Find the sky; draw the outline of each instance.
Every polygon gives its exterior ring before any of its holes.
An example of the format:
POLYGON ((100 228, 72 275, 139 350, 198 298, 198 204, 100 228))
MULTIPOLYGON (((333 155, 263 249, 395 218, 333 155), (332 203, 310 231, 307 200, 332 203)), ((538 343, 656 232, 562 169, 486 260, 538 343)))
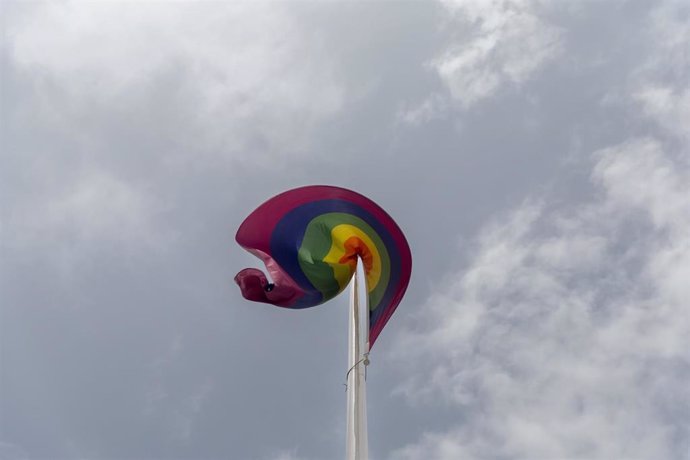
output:
POLYGON ((384 207, 406 233, 414 259, 409 291, 373 347, 367 383, 370 458, 386 460, 639 459, 688 459, 690 453, 690 4, 685 1, 629 1, 449 0, 390 2, 2 2, 0 170, 0 459, 203 459, 326 460, 345 457, 346 295, 318 308, 294 311, 244 301, 232 279, 241 268, 261 266, 234 242, 235 229, 256 206, 281 191, 308 184, 331 184, 360 191, 384 207))

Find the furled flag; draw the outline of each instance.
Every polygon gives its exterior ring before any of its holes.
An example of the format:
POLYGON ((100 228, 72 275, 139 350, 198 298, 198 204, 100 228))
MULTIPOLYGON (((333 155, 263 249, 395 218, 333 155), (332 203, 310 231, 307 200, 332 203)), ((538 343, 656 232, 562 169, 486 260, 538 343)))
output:
POLYGON ((236 240, 245 249, 263 261, 272 281, 258 269, 248 268, 241 271, 234 277, 244 297, 250 300, 296 309, 316 306, 333 298, 346 287, 355 272, 358 258, 363 262, 369 302, 369 342, 371 347, 399 304, 406 290, 411 275, 411 253, 405 237, 398 226, 386 212, 371 200, 353 191, 331 186, 308 186, 287 191, 268 200, 249 215, 238 229, 236 240))

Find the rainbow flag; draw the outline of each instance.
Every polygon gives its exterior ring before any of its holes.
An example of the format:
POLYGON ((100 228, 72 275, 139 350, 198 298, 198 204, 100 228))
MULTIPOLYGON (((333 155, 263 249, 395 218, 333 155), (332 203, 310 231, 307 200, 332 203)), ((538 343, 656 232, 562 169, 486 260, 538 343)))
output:
POLYGON ((343 291, 355 273, 358 259, 362 261, 366 280, 369 304, 369 342, 371 347, 404 296, 411 274, 411 252, 402 231, 388 214, 371 200, 353 191, 333 186, 308 186, 287 191, 272 198, 261 205, 246 218, 237 231, 236 242, 263 261, 272 281, 258 269, 248 268, 241 271, 234 277, 244 297, 250 300, 296 309, 312 307, 328 301, 343 291))

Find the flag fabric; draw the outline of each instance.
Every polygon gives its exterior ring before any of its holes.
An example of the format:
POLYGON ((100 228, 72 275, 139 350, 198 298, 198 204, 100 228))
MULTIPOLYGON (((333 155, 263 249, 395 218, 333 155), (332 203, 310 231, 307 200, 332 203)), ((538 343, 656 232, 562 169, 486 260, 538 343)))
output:
POLYGON ((371 347, 404 296, 411 274, 411 253, 407 242, 400 228, 386 212, 371 200, 353 191, 333 186, 308 186, 287 191, 272 198, 261 205, 246 218, 237 231, 236 240, 242 247, 263 261, 271 279, 258 269, 249 268, 241 271, 234 277, 244 297, 250 300, 296 309, 312 307, 328 301, 337 295, 347 286, 355 272, 358 259, 363 263, 369 303, 369 342, 371 347))

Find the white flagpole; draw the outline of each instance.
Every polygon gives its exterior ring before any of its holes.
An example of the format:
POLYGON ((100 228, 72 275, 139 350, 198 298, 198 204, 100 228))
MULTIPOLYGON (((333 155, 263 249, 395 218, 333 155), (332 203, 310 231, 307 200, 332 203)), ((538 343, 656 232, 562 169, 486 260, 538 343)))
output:
POLYGON ((350 295, 349 334, 348 339, 349 349, 347 383, 347 460, 368 460, 368 450, 366 400, 366 367, 368 363, 369 342, 368 293, 361 261, 359 261, 351 286, 350 295), (360 299, 364 300, 364 308, 360 308, 360 299))

